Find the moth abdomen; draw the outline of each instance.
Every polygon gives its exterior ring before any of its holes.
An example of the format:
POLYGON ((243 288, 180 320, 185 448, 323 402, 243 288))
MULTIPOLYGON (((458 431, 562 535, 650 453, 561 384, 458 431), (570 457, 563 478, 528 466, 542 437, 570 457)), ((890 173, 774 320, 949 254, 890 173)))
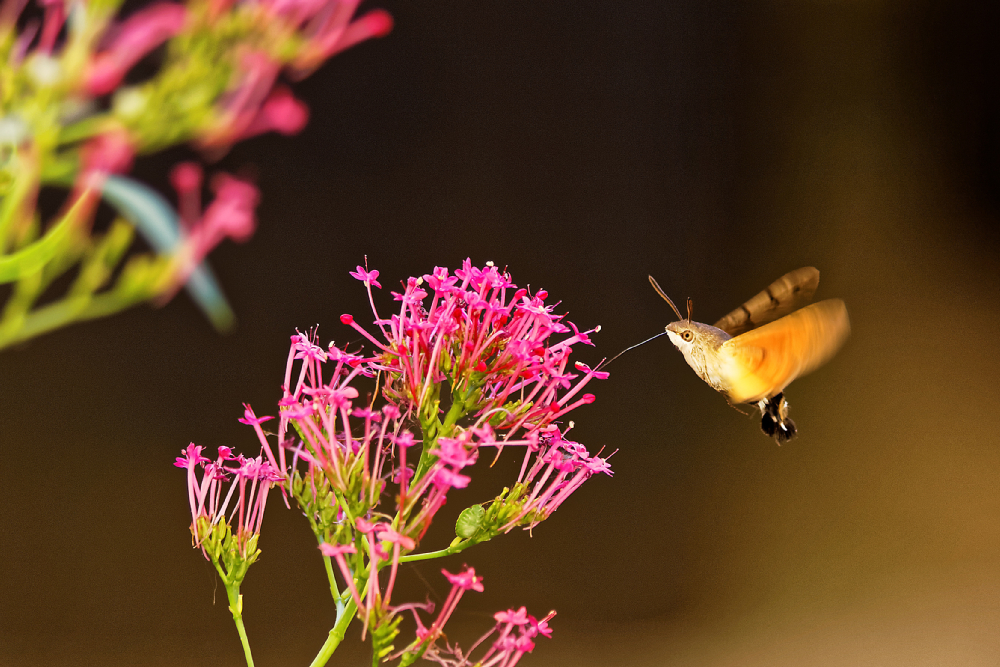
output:
POLYGON ((797 435, 797 429, 794 422, 788 416, 788 403, 781 392, 780 393, 770 398, 761 399, 758 405, 761 410, 761 429, 767 435, 774 438, 779 445, 789 441, 797 435))

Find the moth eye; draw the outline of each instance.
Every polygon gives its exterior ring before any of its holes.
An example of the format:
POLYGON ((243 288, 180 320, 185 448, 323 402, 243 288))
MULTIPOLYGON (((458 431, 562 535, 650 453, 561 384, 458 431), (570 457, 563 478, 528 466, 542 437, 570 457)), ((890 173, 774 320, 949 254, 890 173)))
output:
POLYGON ((693 333, 690 331, 684 331, 681 337, 684 341, 689 342, 693 339, 693 333))

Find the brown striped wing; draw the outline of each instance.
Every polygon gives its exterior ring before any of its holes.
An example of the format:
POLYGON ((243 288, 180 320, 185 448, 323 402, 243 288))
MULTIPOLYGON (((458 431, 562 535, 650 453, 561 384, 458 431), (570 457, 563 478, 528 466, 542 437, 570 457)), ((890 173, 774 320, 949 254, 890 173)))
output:
POLYGON ((788 273, 775 281, 764 290, 753 297, 714 324, 715 327, 727 332, 732 336, 736 336, 784 316, 809 302, 818 286, 819 278, 819 271, 813 267, 804 267, 788 273))
POLYGON ((776 395, 795 379, 814 370, 829 360, 843 344, 850 332, 850 325, 845 303, 838 299, 832 299, 813 304, 784 317, 726 341, 719 349, 722 374, 728 387, 726 393, 732 403, 753 402, 776 395))

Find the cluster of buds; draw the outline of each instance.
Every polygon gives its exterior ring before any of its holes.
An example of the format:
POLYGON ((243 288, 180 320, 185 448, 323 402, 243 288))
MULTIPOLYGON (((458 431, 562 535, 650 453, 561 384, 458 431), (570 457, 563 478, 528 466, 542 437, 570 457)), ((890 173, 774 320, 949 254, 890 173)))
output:
MULTIPOLYGON (((203 213, 177 215, 159 194, 126 176, 135 156, 189 141, 213 158, 222 154, 234 143, 265 132, 298 133, 308 120, 308 108, 280 83, 280 75, 300 79, 337 52, 391 30, 391 17, 379 9, 355 17, 360 0, 317 0, 303 3, 272 0, 189 0, 185 3, 161 2, 138 9, 122 22, 114 19, 122 0, 39 0, 42 10, 37 18, 23 17, 27 0, 0 0, 0 282, 17 284, 0 320, 0 348, 75 321, 103 316, 146 300, 166 301, 184 284, 215 325, 225 329, 233 316, 203 259, 222 239, 245 240, 253 231, 257 191, 252 185, 224 175, 214 178, 216 199, 203 213), (43 227, 36 208, 41 187, 67 188, 66 202, 56 217, 43 227), (164 57, 159 72, 134 85, 126 82, 128 73, 153 50, 163 47, 164 57), (63 299, 36 306, 47 287, 79 263, 78 277, 63 299), (120 215, 105 232, 94 231, 95 214, 102 200, 120 215), (137 228, 154 250, 131 258, 119 272, 137 228)), ((181 172, 182 200, 202 181, 181 172)))
MULTIPOLYGON (((320 546, 338 611, 338 623, 330 637, 341 637, 352 616, 359 615, 379 657, 390 657, 403 610, 415 611, 420 605, 391 605, 399 563, 451 555, 519 527, 530 529, 548 517, 594 473, 611 474, 606 458, 590 455, 582 445, 565 438, 572 425, 560 425, 567 413, 595 399, 581 390, 592 380, 608 376, 577 362, 569 373, 570 349, 579 343, 590 344, 589 332, 561 322, 543 292, 529 294, 491 264, 479 269, 468 260, 453 274, 441 267, 421 279, 409 279, 396 297, 401 310, 386 320, 378 316, 372 287, 379 287, 378 272, 360 268, 352 274, 367 285, 377 333, 371 333, 346 314, 340 320, 358 331, 375 346, 369 355, 332 344, 322 348, 313 335, 293 335, 287 360, 274 444, 249 406, 242 421, 254 426, 268 470, 278 470, 284 492, 301 507, 320 546), (496 497, 463 510, 458 519, 455 538, 446 548, 420 552, 421 543, 452 489, 468 487, 472 481, 470 470, 484 447, 497 457, 506 446, 524 450, 518 477, 496 497), (359 402, 358 380, 377 376, 383 403, 376 407, 374 398, 359 402), (443 392, 448 390, 447 409, 442 406, 443 392)), ((443 628, 465 590, 482 590, 481 579, 470 569, 457 575, 446 573, 454 588, 434 622, 425 628, 417 616, 417 640, 396 655, 404 665, 422 656, 466 665, 458 647, 438 646, 443 628)), ((483 664, 512 665, 533 646, 531 637, 548 632, 544 621, 507 611, 498 616, 497 637, 483 664)))

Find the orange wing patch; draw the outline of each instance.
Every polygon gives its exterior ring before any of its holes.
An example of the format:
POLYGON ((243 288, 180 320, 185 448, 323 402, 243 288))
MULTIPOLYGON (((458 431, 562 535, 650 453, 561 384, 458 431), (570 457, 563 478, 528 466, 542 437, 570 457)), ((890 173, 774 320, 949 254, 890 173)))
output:
POLYGON ((734 403, 754 402, 779 393, 795 379, 816 369, 830 359, 843 344, 851 330, 845 304, 841 299, 831 299, 808 306, 791 314, 728 340, 720 346, 719 352, 724 369, 723 375, 728 381, 727 397, 734 403))

